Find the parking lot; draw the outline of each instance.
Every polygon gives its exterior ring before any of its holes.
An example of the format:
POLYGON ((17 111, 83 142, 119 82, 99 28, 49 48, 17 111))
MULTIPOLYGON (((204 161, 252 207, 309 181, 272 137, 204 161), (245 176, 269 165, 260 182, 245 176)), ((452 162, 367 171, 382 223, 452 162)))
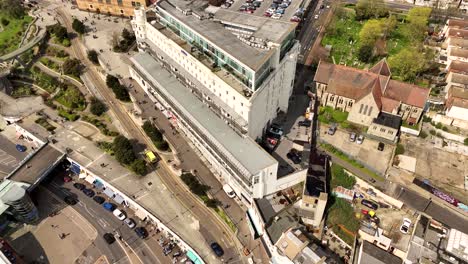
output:
POLYGON ((329 126, 325 124, 320 124, 320 139, 327 143, 332 145, 346 154, 351 157, 371 168, 380 174, 384 175, 391 161, 394 146, 387 144, 386 143, 382 152, 377 149, 379 141, 369 138, 364 138, 363 144, 358 144, 355 142, 350 142, 350 133, 339 128, 334 135, 329 135, 327 132, 329 126))
MULTIPOLYGON (((290 21, 291 18, 299 8, 303 5, 303 1, 301 0, 292 0, 290 4, 285 10, 285 11, 280 20, 283 21, 290 21)), ((261 3, 260 7, 256 8, 251 15, 253 15, 265 17, 264 13, 269 9, 273 2, 273 0, 263 0, 261 3)), ((240 12, 239 10, 242 5, 246 3, 246 0, 234 0, 234 2, 227 10, 233 11, 240 12)))
POLYGON ((8 131, 3 131, 0 134, 0 174, 5 176, 9 174, 26 156, 31 150, 30 146, 25 140, 21 139, 17 139, 15 133, 11 133, 10 128, 11 127, 7 127, 8 131), (16 149, 16 144, 24 145, 26 149, 23 153, 16 149))

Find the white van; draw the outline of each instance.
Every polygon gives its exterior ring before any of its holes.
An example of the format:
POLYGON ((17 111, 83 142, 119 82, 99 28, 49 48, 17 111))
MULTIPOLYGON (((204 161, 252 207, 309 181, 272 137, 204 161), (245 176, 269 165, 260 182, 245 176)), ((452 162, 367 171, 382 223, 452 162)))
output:
POLYGON ((226 193, 229 198, 234 198, 236 195, 233 189, 227 184, 226 183, 223 187, 224 192, 226 193))

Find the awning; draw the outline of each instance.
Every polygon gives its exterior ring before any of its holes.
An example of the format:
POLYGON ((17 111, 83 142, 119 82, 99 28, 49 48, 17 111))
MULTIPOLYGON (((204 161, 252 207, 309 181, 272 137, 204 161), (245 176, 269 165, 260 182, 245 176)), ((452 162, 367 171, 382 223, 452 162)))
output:
POLYGON ((253 225, 253 226, 255 230, 259 237, 263 235, 262 228, 258 220, 255 216, 255 213, 254 213, 252 208, 249 208, 247 211, 247 215, 249 219, 253 225))
POLYGON ((163 111, 166 109, 158 102, 156 102, 155 105, 159 110, 163 111))
POLYGON ((164 110, 163 112, 162 110, 163 115, 168 119, 170 119, 172 117, 172 113, 168 110, 164 110))
POLYGON ((87 177, 86 175, 85 181, 91 184, 93 184, 95 180, 96 179, 92 176, 88 175, 87 177))
POLYGON ((125 201, 125 199, 121 196, 122 195, 116 194, 114 198, 114 201, 118 204, 123 204, 125 201))
POLYGON ((106 189, 102 192, 108 196, 108 197, 113 198, 114 194, 113 190, 109 188, 106 189))
POLYGON ((138 210, 134 211, 135 215, 140 219, 143 221, 146 220, 147 216, 146 212, 145 212, 141 210, 138 210))
POLYGON ((105 186, 104 185, 103 183, 98 180, 95 180, 95 184, 94 182, 95 188, 96 188, 100 190, 103 190, 105 186))
POLYGON ((198 258, 193 252, 189 250, 186 255, 187 255, 187 256, 193 263, 197 264, 201 264, 204 262, 198 258))

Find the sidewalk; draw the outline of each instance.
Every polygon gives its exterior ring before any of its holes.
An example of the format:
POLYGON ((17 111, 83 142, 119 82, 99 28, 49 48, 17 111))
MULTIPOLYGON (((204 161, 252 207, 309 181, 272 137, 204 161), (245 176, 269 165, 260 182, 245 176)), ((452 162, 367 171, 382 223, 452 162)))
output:
POLYGON ((134 89, 130 91, 131 95, 138 101, 149 101, 145 104, 139 105, 142 111, 142 117, 149 119, 153 118, 155 124, 174 148, 173 151, 177 153, 177 156, 180 162, 180 168, 185 171, 196 171, 196 174, 202 183, 211 187, 210 194, 215 198, 219 200, 225 208, 225 211, 237 228, 237 237, 244 247, 248 248, 253 254, 254 261, 257 263, 268 263, 269 259, 259 240, 253 240, 250 233, 246 218, 246 207, 238 204, 235 200, 228 197, 222 189, 222 184, 218 178, 206 167, 202 161, 202 157, 193 149, 185 138, 179 133, 172 130, 170 122, 159 110, 155 110, 154 104, 152 104, 143 91, 136 82, 132 81, 134 89))

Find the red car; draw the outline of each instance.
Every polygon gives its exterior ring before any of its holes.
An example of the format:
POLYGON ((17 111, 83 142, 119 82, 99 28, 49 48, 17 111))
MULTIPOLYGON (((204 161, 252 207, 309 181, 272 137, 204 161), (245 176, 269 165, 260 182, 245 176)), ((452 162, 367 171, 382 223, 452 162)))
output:
POLYGON ((72 178, 69 176, 65 176, 64 175, 63 180, 65 183, 72 181, 72 178))

